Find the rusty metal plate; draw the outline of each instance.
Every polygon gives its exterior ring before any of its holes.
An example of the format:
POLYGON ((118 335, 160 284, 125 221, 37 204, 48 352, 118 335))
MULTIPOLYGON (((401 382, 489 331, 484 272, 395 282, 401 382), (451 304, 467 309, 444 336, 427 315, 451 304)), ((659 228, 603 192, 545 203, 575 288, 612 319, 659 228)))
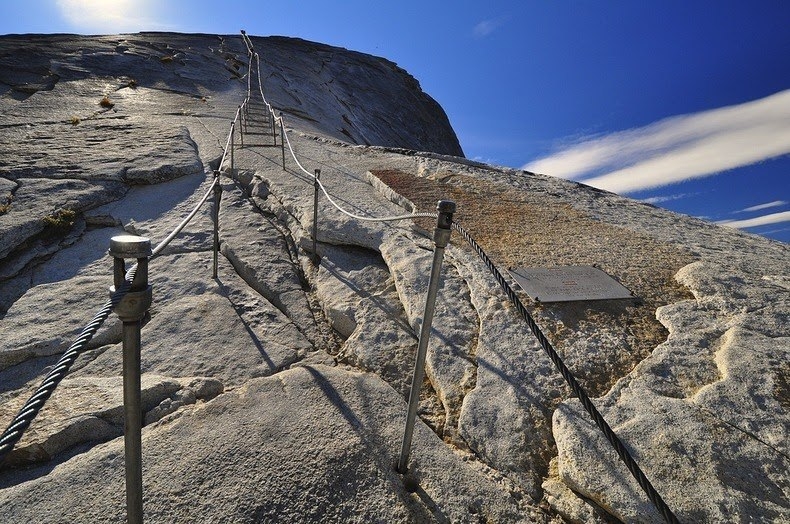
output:
POLYGON ((530 297, 537 301, 544 302, 586 301, 597 300, 624 299, 635 298, 630 291, 602 270, 591 266, 567 266, 565 267, 543 268, 538 267, 530 268, 516 268, 509 271, 515 280, 530 297))

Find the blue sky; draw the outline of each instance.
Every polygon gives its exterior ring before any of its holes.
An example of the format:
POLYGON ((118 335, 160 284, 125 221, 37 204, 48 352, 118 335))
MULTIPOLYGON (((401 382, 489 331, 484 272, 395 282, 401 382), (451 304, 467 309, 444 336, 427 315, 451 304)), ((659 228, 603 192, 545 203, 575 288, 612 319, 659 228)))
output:
POLYGON ((250 34, 295 36, 386 57, 410 72, 445 109, 468 157, 496 164, 532 170, 588 183, 680 212, 731 225, 790 243, 790 1, 726 1, 496 1, 328 1, 78 0, 26 0, 0 3, 0 34, 68 32, 94 34, 156 30, 234 34, 244 27, 250 34))

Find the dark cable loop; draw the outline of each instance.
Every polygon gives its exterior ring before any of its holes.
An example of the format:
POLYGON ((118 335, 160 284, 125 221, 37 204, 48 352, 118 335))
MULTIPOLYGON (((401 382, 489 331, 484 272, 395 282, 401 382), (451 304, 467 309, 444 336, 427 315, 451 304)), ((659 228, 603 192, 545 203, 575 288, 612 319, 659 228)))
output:
POLYGON ((49 372, 41 384, 15 417, 0 437, 0 465, 13 449, 56 388, 65 376, 79 355, 98 330, 114 308, 128 292, 137 270, 137 263, 126 274, 124 283, 118 288, 90 322, 82 331, 75 341, 60 358, 53 369, 49 372))
POLYGON ((585 391, 575 378, 534 320, 515 292, 482 248, 460 224, 453 222, 452 226, 471 246, 491 272, 553 363, 609 442, 655 507, 658 509, 665 521, 671 524, 679 524, 678 519, 664 501, 642 471, 625 446, 598 411, 585 391))

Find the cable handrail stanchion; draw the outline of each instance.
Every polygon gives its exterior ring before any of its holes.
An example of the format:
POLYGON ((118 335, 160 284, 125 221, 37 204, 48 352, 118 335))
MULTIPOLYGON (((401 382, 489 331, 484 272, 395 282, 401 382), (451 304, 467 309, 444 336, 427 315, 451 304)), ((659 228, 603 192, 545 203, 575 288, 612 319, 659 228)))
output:
POLYGON ((219 184, 219 180, 215 178, 214 182, 212 184, 202 198, 189 214, 182 221, 168 236, 153 249, 151 258, 153 258, 160 254, 174 238, 178 235, 197 213, 212 193, 215 184, 219 184))
POLYGON ((313 221, 312 242, 314 262, 317 264, 319 260, 317 249, 318 219, 318 204, 320 184, 321 169, 315 169, 314 182, 314 206, 313 221))
POLYGON ((214 198, 213 221, 214 222, 213 233, 213 267, 212 276, 215 280, 218 275, 218 259, 220 243, 219 238, 219 216, 222 188, 219 178, 220 174, 219 170, 214 170, 214 182, 213 186, 214 198))
POLYGON ((125 259, 137 258, 137 271, 128 292, 113 309, 123 323, 122 345, 123 349, 124 446, 125 452, 127 522, 131 524, 143 524, 142 448, 141 438, 142 424, 141 383, 141 333, 142 321, 152 302, 152 286, 148 284, 148 261, 152 254, 151 243, 148 238, 128 235, 122 235, 111 238, 109 253, 114 259, 114 285, 111 289, 111 295, 125 283, 125 259))
POLYGON ((250 98, 248 93, 248 97, 245 100, 243 106, 243 113, 244 117, 243 118, 244 132, 247 133, 249 132, 248 128, 249 118, 249 102, 250 98))
MULTIPOLYGON (((129 289, 138 269, 138 265, 134 264, 127 271, 124 282, 120 287, 115 286, 115 291, 110 298, 100 309, 80 333, 74 342, 61 356, 33 394, 19 411, 12 421, 0 437, 0 464, 11 453, 39 412, 64 378, 78 357, 82 353, 116 306, 123 298, 129 289)), ((150 259, 160 254, 194 217, 211 194, 214 187, 213 183, 206 193, 185 219, 161 242, 153 249, 150 259)), ((215 178, 214 185, 219 182, 215 178)))
POLYGON ((243 110, 242 105, 239 105, 237 114, 239 115, 240 120, 241 124, 239 128, 240 142, 240 147, 243 148, 244 146, 244 126, 245 128, 243 110))
POLYGON ((219 166, 217 168, 221 170, 225 162, 229 150, 232 137, 231 132, 229 131, 225 146, 223 150, 223 153, 220 159, 219 166))
POLYGON ((277 144, 276 137, 277 133, 276 132, 276 125, 274 112, 275 111, 272 110, 268 111, 272 136, 273 138, 273 145, 276 146, 277 144))
POLYGON ((281 139, 282 161, 282 166, 285 170, 285 140, 284 136, 285 132, 284 123, 282 115, 280 111, 278 119, 280 126, 281 139))
POLYGON ((235 119, 231 122, 230 141, 230 169, 231 177, 235 176, 234 175, 234 153, 235 131, 235 119))
POLYGON ((400 456, 397 466, 397 471, 402 474, 406 474, 408 470, 408 463, 421 387, 424 379, 424 371, 428 345, 435 308, 435 303, 440 281, 440 276, 444 250, 450 241, 453 214, 456 209, 456 204, 451 201, 442 200, 437 203, 438 219, 434 234, 435 249, 420 332, 413 376, 409 399, 406 423, 400 456))
POLYGON ((241 141, 241 147, 244 148, 244 135, 245 129, 247 125, 244 119, 244 103, 239 104, 239 113, 238 111, 239 119, 239 138, 241 141))

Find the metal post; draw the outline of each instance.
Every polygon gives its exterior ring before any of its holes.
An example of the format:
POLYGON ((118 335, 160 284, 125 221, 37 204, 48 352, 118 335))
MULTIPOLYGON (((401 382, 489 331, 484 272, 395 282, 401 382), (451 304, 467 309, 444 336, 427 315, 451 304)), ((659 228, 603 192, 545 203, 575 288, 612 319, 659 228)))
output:
POLYGON ((320 185, 319 181, 321 172, 321 169, 315 169, 314 184, 314 209, 312 239, 314 260, 318 261, 317 244, 318 211, 318 204, 320 185))
POLYGON ((279 113, 279 118, 281 138, 282 161, 283 169, 285 169, 285 139, 284 122, 282 118, 282 112, 279 113))
POLYGON ((241 105, 238 106, 238 110, 239 118, 240 118, 242 122, 242 126, 240 128, 240 147, 243 148, 244 146, 244 125, 243 123, 244 119, 242 107, 241 105))
POLYGON ((230 145, 231 151, 231 168, 230 172, 232 178, 234 175, 234 153, 235 131, 235 121, 231 121, 231 141, 230 145))
POLYGON ((275 116, 272 108, 269 112, 269 118, 271 126, 271 131, 273 139, 273 145, 276 146, 276 129, 275 116))
POLYGON ((215 182, 214 189, 214 221, 213 270, 212 276, 216 279, 218 275, 218 257, 220 241, 219 240, 219 211, 222 191, 222 187, 219 178, 220 174, 217 169, 214 173, 215 182))
POLYGON ((416 417, 420 391, 424 378, 424 371, 428 342, 431 330, 444 250, 450 240, 452 217, 457 205, 453 201, 438 201, 437 209, 439 216, 434 235, 435 248, 421 328, 419 336, 417 353, 409 399, 406 424, 400 457, 396 470, 403 475, 407 472, 411 444, 416 417))
POLYGON ((253 57, 251 53, 249 53, 248 60, 247 86, 247 100, 249 100, 251 91, 251 83, 252 65, 252 61, 253 57))
POLYGON ((123 235, 111 238, 109 254, 114 257, 114 285, 110 291, 111 295, 125 282, 125 259, 137 258, 137 270, 129 291, 114 309, 123 324, 122 344, 123 350, 124 426, 127 520, 128 524, 141 524, 143 519, 142 450, 141 439, 142 417, 141 394, 140 343, 141 322, 152 302, 152 288, 148 283, 148 257, 152 255, 150 239, 143 237, 123 235))

